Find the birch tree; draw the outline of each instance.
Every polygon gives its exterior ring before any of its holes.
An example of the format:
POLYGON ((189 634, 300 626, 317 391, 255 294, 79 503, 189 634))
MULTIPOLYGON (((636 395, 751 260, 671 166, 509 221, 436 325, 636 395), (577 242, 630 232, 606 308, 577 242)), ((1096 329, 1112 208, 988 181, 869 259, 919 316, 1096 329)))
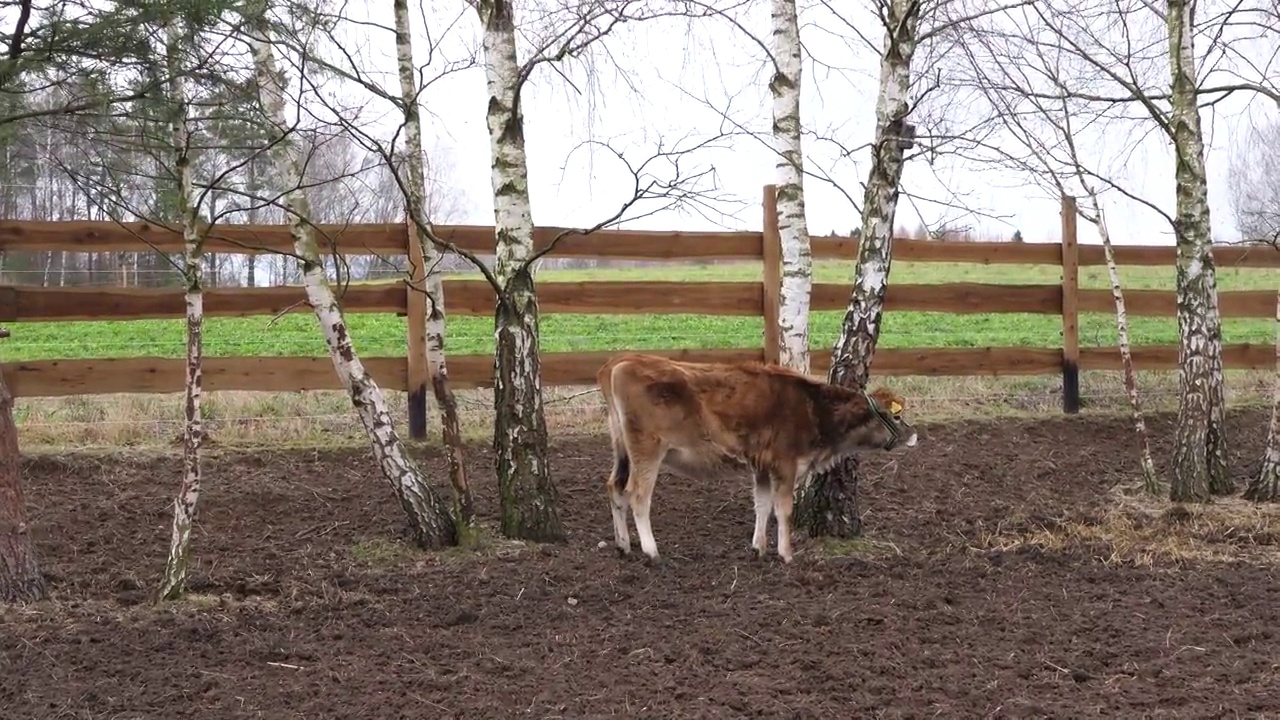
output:
MULTIPOLYGON (((153 52, 148 28, 168 14, 170 3, 74 3, 57 1, 40 6, 21 2, 0 52, 0 89, 8 98, 44 96, 50 102, 9 104, 0 115, 0 126, 29 125, 40 120, 70 122, 90 115, 105 116, 121 106, 163 92, 169 79, 164 72, 152 77, 136 77, 120 68, 133 69, 149 61, 153 52), (55 87, 56 93, 43 92, 55 87)), ((48 592, 32 544, 21 482, 19 447, 11 392, 0 377, 0 487, 0 602, 42 600, 48 592)), ((0 337, 8 337, 8 331, 0 329, 0 337)))
POLYGON ((1117 343, 1122 362, 1123 380, 1130 407, 1134 430, 1140 445, 1140 464, 1143 475, 1143 488, 1148 494, 1157 495, 1162 492, 1162 483, 1155 467, 1137 383, 1130 342, 1127 311, 1123 291, 1110 234, 1100 199, 1093 188, 1086 186, 1086 191, 1093 209, 1093 215, 1082 212, 1081 216, 1096 225, 1103 246, 1116 316, 1117 330, 1117 343))
MULTIPOLYGON (((538 307, 533 274, 534 262, 554 248, 555 243, 535 251, 521 95, 527 80, 538 65, 580 55, 622 23, 656 19, 665 15, 685 15, 689 12, 676 4, 675 9, 634 7, 632 2, 598 1, 571 8, 568 30, 557 26, 524 63, 518 61, 514 7, 510 0, 471 0, 482 25, 484 71, 490 98, 485 122, 489 130, 495 226, 495 262, 493 276, 496 285, 494 391, 495 426, 494 443, 502 511, 501 527, 504 535, 533 540, 560 540, 565 535, 557 508, 557 492, 548 462, 548 445, 541 380, 538 307)), ((585 232, 592 232, 622 219, 629 207, 645 199, 671 200, 675 206, 697 195, 675 167, 677 178, 655 190, 656 183, 641 184, 641 169, 633 170, 637 191, 614 216, 585 232)), ((654 157, 675 158, 683 151, 667 151, 654 157)))
POLYGON ((519 92, 522 79, 517 53, 514 11, 510 0, 476 0, 474 6, 482 24, 485 74, 489 95, 486 123, 489 131, 495 226, 495 279, 500 287, 495 310, 494 408, 495 412, 494 444, 502 509, 501 532, 509 536, 541 541, 562 540, 565 532, 557 508, 557 492, 548 464, 548 442, 542 394, 538 326, 538 307, 530 259, 534 255, 532 214, 519 92))
POLYGON ((1023 48, 1050 47, 1075 68, 1072 74, 1060 73, 1064 87, 1036 95, 1048 99, 1070 98, 1074 107, 1133 131, 1156 130, 1174 149, 1173 213, 1104 176, 1092 179, 1159 213, 1172 227, 1176 245, 1175 290, 1180 341, 1180 397, 1169 497, 1175 501, 1203 502, 1233 490, 1227 466, 1221 318, 1219 314, 1201 113, 1213 111, 1226 96, 1278 98, 1273 74, 1266 71, 1266 58, 1277 36, 1268 3, 1219 2, 1209 7, 1180 0, 1157 6, 1138 0, 1114 3, 1049 1, 988 30, 992 35, 1011 39, 1023 48), (1206 47, 1197 51, 1195 39, 1207 38, 1206 47), (1196 12, 1207 12, 1208 20, 1200 21, 1196 12))
POLYGON ((342 312, 328 280, 310 220, 310 207, 302 185, 303 157, 290 134, 292 130, 286 112, 286 76, 276 60, 272 27, 263 4, 251 9, 249 38, 264 118, 271 135, 270 155, 277 188, 283 189, 285 210, 289 213, 295 253, 302 266, 304 288, 325 339, 334 367, 365 429, 375 457, 405 512, 415 543, 424 548, 439 548, 456 543, 456 524, 445 501, 434 490, 408 454, 392 420, 384 394, 360 361, 342 312))
MULTIPOLYGON (((860 202, 842 183, 834 166, 827 168, 810 157, 790 166, 809 181, 816 180, 835 188, 861 216, 861 227, 855 230, 859 243, 853 287, 829 372, 829 381, 858 387, 867 383, 879 333, 890 269, 892 235, 898 206, 903 197, 962 214, 986 214, 955 199, 939 200, 902 188, 903 167, 912 158, 925 158, 931 163, 988 134, 990 119, 953 123, 949 99, 934 108, 925 103, 939 86, 933 70, 956 44, 963 42, 964 28, 975 20, 1030 0, 1010 0, 1009 4, 966 3, 959 0, 873 0, 870 10, 883 34, 877 45, 860 30, 866 21, 851 13, 851 5, 823 2, 809 9, 827 13, 821 20, 808 20, 806 24, 832 28, 823 33, 847 41, 835 53, 856 55, 864 45, 878 52, 879 75, 873 139, 864 145, 842 136, 840 130, 804 129, 811 143, 834 148, 835 164, 866 151, 871 161, 860 202)), ((795 521, 812 535, 854 536, 862 530, 857 508, 857 460, 852 459, 813 477, 800 488, 795 521)), ((714 13, 755 43, 772 62, 774 79, 789 65, 777 36, 779 14, 774 3, 774 43, 765 43, 754 37, 743 22, 721 9, 714 13)), ((718 114, 738 135, 764 137, 712 100, 692 98, 718 114)), ((812 57, 813 64, 827 74, 861 73, 845 57, 812 57)), ((776 151, 780 144, 776 110, 771 146, 776 151)), ((777 108, 779 82, 771 82, 777 108)), ((784 275, 795 267, 784 257, 784 275)), ((779 169, 787 162, 779 156, 779 169)))
POLYGON ((801 98, 802 57, 798 14, 795 0, 771 0, 772 48, 775 70, 769 85, 773 100, 772 131, 776 156, 778 230, 782 248, 782 283, 779 296, 780 364, 807 373, 809 369, 809 312, 812 287, 812 258, 805 212, 804 183, 804 155, 802 147, 801 98))
MULTIPOLYGON (((829 382, 846 386, 861 386, 867 383, 879 333, 891 265, 891 246, 905 152, 910 138, 905 130, 911 107, 912 62, 920 41, 921 0, 888 0, 884 5, 884 34, 871 165, 864 193, 861 233, 854 275, 854 285, 831 360, 829 382)), ((817 473, 803 486, 796 504, 796 525, 814 536, 854 537, 862 532, 857 503, 858 460, 852 456, 823 472, 817 473)))
POLYGON ((1280 292, 1277 292, 1276 321, 1276 355, 1275 376, 1273 380, 1273 399, 1266 444, 1258 473, 1248 484, 1244 493, 1244 498, 1257 502, 1280 502, 1280 292))
POLYGON ((1221 344, 1221 323, 1216 300, 1215 267, 1211 251, 1212 232, 1203 139, 1197 92, 1197 65, 1194 50, 1194 4, 1186 0, 1168 0, 1167 17, 1171 81, 1169 128, 1176 158, 1175 167, 1176 205, 1174 224, 1177 241, 1176 281, 1177 315, 1180 340, 1180 396, 1174 455, 1174 475, 1170 496, 1173 501, 1206 501, 1211 493, 1230 492, 1232 483, 1227 473, 1221 344))
MULTIPOLYGON (((442 433, 455 499, 455 515, 463 532, 473 523, 473 500, 466 473, 456 399, 449 385, 445 349, 445 311, 443 285, 440 272, 441 254, 429 237, 415 232, 410 239, 419 242, 425 267, 414 272, 425 275, 425 290, 428 305, 425 331, 428 371, 433 393, 441 415, 442 433)), ((393 0, 398 69, 405 129, 407 176, 407 211, 412 228, 430 226, 425 200, 426 183, 423 162, 422 134, 411 29, 407 0, 393 0)))
POLYGON ((1063 198, 1063 212, 1073 212, 1096 227, 1103 247, 1116 317, 1118 347, 1133 426, 1138 441, 1143 490, 1153 495, 1163 491, 1153 460, 1132 355, 1126 302, 1099 186, 1114 190, 1115 183, 1098 181, 1102 171, 1080 151, 1093 137, 1081 137, 1078 128, 1085 127, 1104 133, 1106 113, 1099 117, 1072 100, 1064 76, 1072 71, 1069 57, 1056 48, 1010 42, 1006 36, 976 27, 956 56, 961 58, 949 74, 949 84, 972 105, 987 103, 1002 126, 998 144, 985 145, 983 161, 1019 174, 1044 189, 1049 197, 1063 198), (1084 194, 1084 205, 1076 205, 1074 194, 1084 194))
POLYGON ((166 23, 166 59, 170 77, 168 99, 171 116, 173 167, 178 180, 177 205, 184 240, 183 275, 185 283, 186 347, 182 481, 173 505, 174 511, 169 554, 159 594, 162 600, 173 600, 185 593, 191 534, 200 493, 202 472, 200 450, 203 434, 201 411, 202 385, 203 293, 202 287, 203 231, 199 224, 198 209, 195 204, 188 103, 187 81, 181 71, 183 39, 178 19, 166 23))
MULTIPOLYGON (((482 68, 490 98, 485 119, 490 138, 490 173, 495 222, 494 262, 492 270, 475 254, 438 235, 426 218, 410 217, 421 237, 429 239, 439 251, 466 259, 495 291, 494 442, 501 511, 500 531, 507 537, 537 541, 557 541, 564 537, 548 455, 538 339, 538 312, 534 274, 538 260, 552 252, 564 237, 582 235, 663 210, 711 204, 717 193, 706 184, 715 179, 714 169, 693 167, 689 157, 721 140, 719 136, 690 143, 658 141, 656 151, 641 160, 602 141, 585 141, 579 149, 601 151, 626 170, 633 190, 616 212, 591 226, 563 231, 540 248, 534 246, 520 94, 541 66, 557 64, 556 73, 566 73, 565 64, 586 55, 594 45, 627 23, 697 15, 679 3, 638 4, 627 0, 594 0, 544 8, 534 21, 520 27, 527 48, 521 61, 513 6, 506 0, 477 0, 468 4, 480 21, 482 51, 473 62, 482 68)), ((367 128, 361 126, 314 85, 318 77, 335 77, 373 97, 404 107, 403 92, 390 98, 372 73, 340 49, 330 59, 321 44, 343 45, 338 32, 344 19, 318 11, 310 14, 285 40, 300 59, 300 78, 315 102, 326 106, 336 124, 385 157, 392 176, 408 199, 416 195, 404 177, 393 146, 367 128), (311 40, 317 32, 326 35, 326 44, 311 40)), ((440 61, 438 77, 472 67, 472 57, 440 61)), ((377 27, 362 20, 362 27, 377 27)))

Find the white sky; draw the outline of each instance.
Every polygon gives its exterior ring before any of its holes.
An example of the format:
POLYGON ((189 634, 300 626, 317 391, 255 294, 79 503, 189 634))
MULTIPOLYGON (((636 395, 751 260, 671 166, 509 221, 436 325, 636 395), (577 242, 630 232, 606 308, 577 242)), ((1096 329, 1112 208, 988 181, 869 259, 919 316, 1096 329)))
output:
MULTIPOLYGON (((659 140, 689 142, 716 132, 722 118, 701 101, 732 108, 733 119, 763 132, 769 127, 771 102, 761 51, 725 22, 666 20, 627 26, 605 40, 590 57, 598 69, 589 83, 581 62, 558 76, 543 65, 526 90, 524 115, 534 222, 539 225, 588 226, 612 214, 630 193, 630 175, 608 155, 573 149, 587 139, 610 142, 638 163, 650 155, 659 140)), ((848 148, 868 143, 873 133, 878 55, 831 33, 831 17, 808 7, 801 12, 803 41, 824 63, 842 65, 840 73, 817 67, 806 53, 802 106, 805 128, 835 137, 848 148)), ((1009 219, 958 218, 980 230, 1007 239, 1017 227, 1028 242, 1057 240, 1059 231, 1058 202, 1024 178, 952 158, 934 172, 922 162, 909 163, 903 182, 906 191, 937 198, 960 193, 968 206, 1009 219)), ((422 97, 429 123, 424 144, 443 152, 459 191, 465 194, 465 223, 492 224, 488 132, 484 121, 488 98, 483 70, 474 67, 438 81, 422 97)), ((720 206, 733 216, 709 217, 667 211, 627 225, 636 228, 680 230, 760 229, 760 190, 774 178, 773 156, 763 136, 724 139, 725 148, 684 159, 691 167, 715 166, 720 190, 740 204, 720 206)), ((1228 192, 1227 173, 1232 137, 1274 113, 1262 99, 1240 95, 1203 114, 1215 239, 1238 240, 1228 192)), ((1162 134, 1150 132, 1130 156, 1114 164, 1122 182, 1171 213, 1173 205, 1172 150, 1162 134)), ((1158 214, 1115 195, 1106 206, 1114 242, 1128 244, 1172 244, 1171 230, 1158 214)), ((806 182, 809 229, 813 235, 845 234, 861 224, 856 211, 838 190, 814 178, 806 182)), ((440 52, 445 59, 460 59, 479 42, 479 19, 461 0, 435 0, 428 16, 435 33, 452 26, 440 52)), ((394 41, 389 31, 350 26, 345 49, 385 73, 387 88, 395 88, 394 41)), ((830 164, 834 146, 805 139, 807 162, 823 167, 860 203, 869 155, 865 148, 840 166, 830 164)), ((913 229, 922 215, 929 225, 960 214, 935 205, 912 203, 904 195, 896 225, 913 229)), ((757 2, 742 24, 767 43, 768 4, 757 2)), ((849 16, 877 45, 882 38, 865 7, 849 16)), ((375 23, 391 27, 391 2, 363 6, 375 23)), ((422 66, 427 56, 423 17, 415 12, 416 60, 422 66)), ((1097 242, 1092 227, 1080 222, 1081 242, 1097 242)), ((348 18, 361 11, 362 0, 344 10, 348 18)), ((395 113, 370 102, 367 112, 395 113)))

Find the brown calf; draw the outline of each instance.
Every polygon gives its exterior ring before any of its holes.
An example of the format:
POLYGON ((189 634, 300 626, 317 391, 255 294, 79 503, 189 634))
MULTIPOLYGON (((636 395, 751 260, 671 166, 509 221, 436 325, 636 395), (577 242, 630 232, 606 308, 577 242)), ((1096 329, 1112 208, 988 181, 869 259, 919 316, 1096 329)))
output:
POLYGON ((777 553, 785 561, 791 561, 790 523, 797 480, 828 468, 857 450, 916 446, 918 433, 901 417, 905 400, 884 387, 871 393, 822 382, 782 367, 756 363, 724 364, 682 362, 651 355, 625 354, 609 359, 596 374, 605 401, 615 463, 606 485, 611 505, 617 548, 623 556, 631 551, 626 515, 629 503, 643 552, 653 561, 660 559, 649 520, 652 495, 660 469, 695 481, 732 471, 751 471, 754 478, 755 526, 751 547, 762 557, 767 549, 766 527, 771 513, 777 517, 777 553))

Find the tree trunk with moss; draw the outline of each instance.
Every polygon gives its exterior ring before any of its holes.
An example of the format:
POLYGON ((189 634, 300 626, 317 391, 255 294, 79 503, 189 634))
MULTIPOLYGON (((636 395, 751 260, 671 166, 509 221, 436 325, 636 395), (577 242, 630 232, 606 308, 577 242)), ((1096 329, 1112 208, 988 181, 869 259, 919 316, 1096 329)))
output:
POLYGON ((1221 409, 1222 378, 1220 331, 1211 245, 1211 225, 1202 131, 1198 103, 1193 38, 1193 5, 1185 0, 1170 0, 1167 6, 1167 24, 1172 81, 1170 125, 1175 155, 1176 306, 1180 341, 1180 398, 1177 420, 1170 499, 1176 502, 1208 502, 1214 489, 1225 481, 1225 443, 1221 409))
POLYGON ((494 440, 504 536, 539 541, 560 541, 566 536, 557 509, 557 495, 551 476, 540 373, 538 310, 530 258, 533 253, 533 228, 520 94, 521 79, 517 56, 513 8, 509 0, 479 0, 475 4, 483 30, 484 65, 489 93, 487 124, 490 136, 491 174, 495 220, 495 276, 500 286, 495 311, 494 440))
POLYGON ((494 442, 501 502, 501 532, 508 537, 539 541, 558 541, 564 539, 564 530, 558 514, 558 493, 552 481, 547 461, 548 438, 542 396, 537 328, 538 311, 531 278, 527 271, 511 279, 496 311, 497 345, 494 382, 495 402, 495 431, 494 442))

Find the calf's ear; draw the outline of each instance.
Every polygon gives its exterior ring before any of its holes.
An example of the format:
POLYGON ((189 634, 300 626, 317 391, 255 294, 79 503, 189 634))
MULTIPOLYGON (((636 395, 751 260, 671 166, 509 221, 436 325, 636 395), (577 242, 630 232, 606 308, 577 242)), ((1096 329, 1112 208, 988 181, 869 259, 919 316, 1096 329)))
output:
POLYGON ((879 406, 884 410, 894 415, 901 413, 905 405, 905 400, 897 393, 887 387, 878 387, 871 394, 879 406))

